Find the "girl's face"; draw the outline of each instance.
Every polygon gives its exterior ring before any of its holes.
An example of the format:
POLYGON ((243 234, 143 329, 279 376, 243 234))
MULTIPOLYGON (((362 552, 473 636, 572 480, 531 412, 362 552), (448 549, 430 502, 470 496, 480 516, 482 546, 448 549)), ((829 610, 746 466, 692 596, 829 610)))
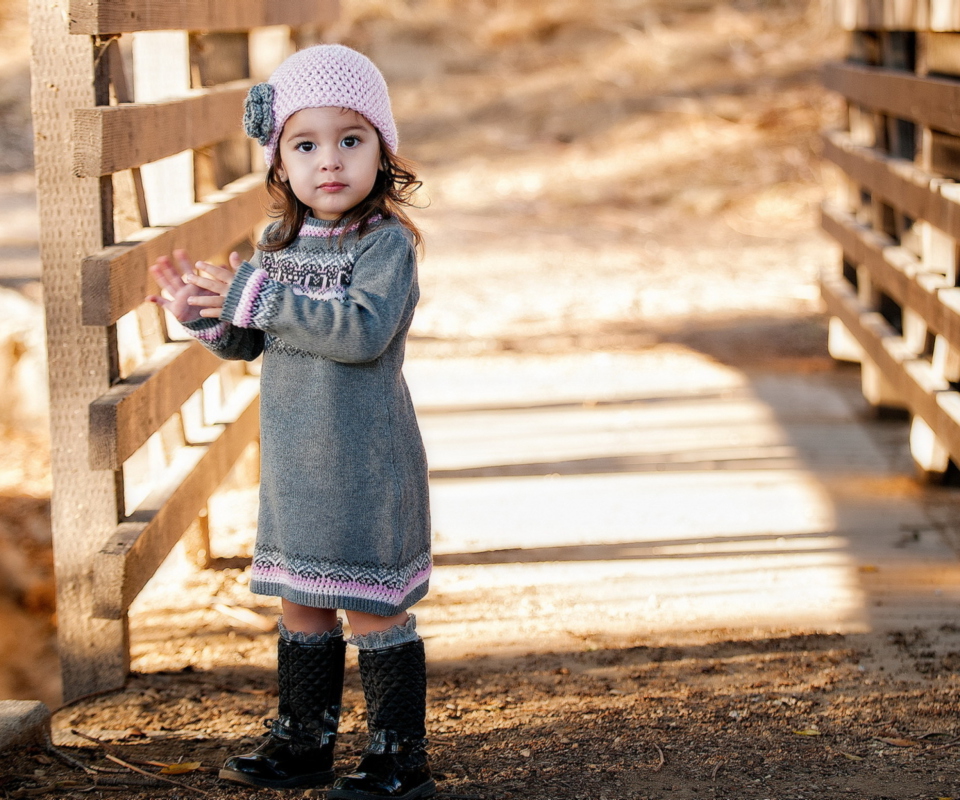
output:
POLYGON ((373 189, 380 162, 380 147, 376 129, 357 111, 335 107, 301 109, 287 119, 278 144, 280 158, 279 177, 289 183, 294 195, 312 210, 314 218, 333 221, 365 199, 373 189))

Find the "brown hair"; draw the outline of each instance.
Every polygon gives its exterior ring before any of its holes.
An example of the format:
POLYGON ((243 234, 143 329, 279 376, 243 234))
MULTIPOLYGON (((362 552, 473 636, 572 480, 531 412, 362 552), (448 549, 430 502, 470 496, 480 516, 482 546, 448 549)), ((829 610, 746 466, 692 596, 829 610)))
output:
MULTIPOLYGON (((423 242, 421 233, 404 209, 413 206, 412 196, 423 184, 416 177, 414 164, 390 151, 377 130, 380 147, 380 164, 373 188, 365 199, 339 217, 336 222, 343 230, 338 241, 342 242, 349 229, 355 226, 359 237, 365 234, 372 218, 379 215, 385 218, 394 217, 412 233, 416 247, 421 249, 423 242)), ((279 221, 269 229, 264 240, 259 246, 262 251, 273 252, 288 247, 298 236, 310 209, 295 196, 288 182, 279 178, 280 148, 278 147, 267 173, 266 188, 274 202, 268 213, 279 221)))

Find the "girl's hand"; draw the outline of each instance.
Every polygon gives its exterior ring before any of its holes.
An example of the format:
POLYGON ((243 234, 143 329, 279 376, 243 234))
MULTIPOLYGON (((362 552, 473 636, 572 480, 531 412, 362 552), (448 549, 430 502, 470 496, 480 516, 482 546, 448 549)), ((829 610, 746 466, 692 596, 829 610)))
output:
POLYGON ((232 252, 229 257, 230 267, 219 266, 204 262, 197 262, 195 271, 183 276, 184 282, 196 289, 196 293, 186 298, 187 304, 195 308, 200 306, 199 317, 219 318, 223 305, 236 271, 243 262, 238 253, 232 252))
POLYGON ((162 290, 162 296, 153 295, 146 298, 167 310, 181 323, 193 322, 203 317, 218 317, 226 294, 235 271, 242 262, 237 253, 230 253, 231 268, 219 267, 199 261, 196 265, 211 277, 205 277, 196 273, 185 251, 176 249, 173 260, 165 256, 161 257, 148 269, 162 290))
POLYGON ((200 319, 199 311, 189 303, 189 299, 194 296, 208 293, 203 290, 186 282, 186 276, 193 273, 193 268, 185 250, 174 250, 172 261, 168 256, 161 256, 148 270, 161 289, 162 294, 148 296, 145 300, 155 303, 168 311, 181 323, 192 322, 200 319))

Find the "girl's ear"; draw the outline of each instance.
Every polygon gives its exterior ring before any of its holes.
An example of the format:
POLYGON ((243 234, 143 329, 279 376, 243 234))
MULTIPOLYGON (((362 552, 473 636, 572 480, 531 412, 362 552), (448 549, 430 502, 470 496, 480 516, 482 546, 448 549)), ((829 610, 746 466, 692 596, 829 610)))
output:
POLYGON ((287 182, 288 178, 287 174, 281 162, 276 167, 276 173, 281 182, 287 182))

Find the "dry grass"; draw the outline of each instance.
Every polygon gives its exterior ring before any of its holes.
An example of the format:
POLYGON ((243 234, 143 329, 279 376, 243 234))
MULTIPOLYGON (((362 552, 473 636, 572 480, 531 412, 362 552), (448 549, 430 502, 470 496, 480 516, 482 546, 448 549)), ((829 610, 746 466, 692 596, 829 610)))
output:
POLYGON ((711 213, 737 205, 770 187, 791 183, 799 193, 819 183, 817 135, 840 106, 819 88, 817 70, 824 59, 837 54, 840 42, 819 20, 816 3, 678 3, 556 0, 548 3, 492 2, 452 3, 446 0, 391 4, 370 0, 348 4, 340 33, 348 42, 367 50, 389 76, 408 154, 423 163, 434 201, 473 213, 502 209, 543 212, 690 203, 689 188, 696 193, 693 211, 711 213), (478 188, 479 171, 497 173, 495 185, 478 188))
MULTIPOLYGON (((656 0, 554 1, 542 3, 429 0, 392 4, 362 0, 348 4, 338 37, 370 54, 388 76, 405 154, 420 163, 431 208, 419 216, 428 233, 428 250, 422 273, 423 296, 414 331, 433 353, 459 351, 650 345, 660 324, 703 326, 708 315, 804 315, 807 322, 818 314, 816 274, 832 253, 814 235, 823 182, 819 159, 819 134, 838 117, 843 105, 819 85, 819 66, 840 54, 844 37, 823 22, 816 2, 660 2, 656 0), (615 294, 585 290, 589 286, 617 286, 615 294)), ((765 338, 776 347, 796 339, 795 327, 782 336, 765 338)), ((822 334, 815 322, 811 335, 822 352, 822 334)))

